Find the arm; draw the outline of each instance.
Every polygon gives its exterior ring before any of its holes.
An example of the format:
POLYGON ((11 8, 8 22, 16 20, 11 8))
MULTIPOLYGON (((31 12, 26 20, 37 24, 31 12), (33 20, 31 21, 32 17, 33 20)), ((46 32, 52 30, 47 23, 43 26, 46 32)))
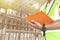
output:
POLYGON ((60 20, 56 20, 55 22, 48 24, 46 24, 46 29, 50 30, 59 29, 60 29, 60 20))
MULTIPOLYGON (((58 20, 52 23, 48 24, 45 25, 45 26, 47 30, 51 30, 58 29, 60 28, 60 20, 58 20)), ((42 30, 42 25, 39 23, 33 20, 32 19, 32 23, 29 22, 30 25, 33 25, 31 26, 40 30, 42 30)))

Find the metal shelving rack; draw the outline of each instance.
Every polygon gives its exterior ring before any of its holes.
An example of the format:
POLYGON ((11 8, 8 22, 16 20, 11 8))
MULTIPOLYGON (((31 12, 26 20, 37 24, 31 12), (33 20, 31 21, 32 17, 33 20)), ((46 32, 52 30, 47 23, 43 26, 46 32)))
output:
MULTIPOLYGON (((23 17, 20 16, 16 16, 18 15, 14 16, 6 14, 0 14, 0 40, 34 40, 32 39, 36 40, 40 40, 41 39, 41 35, 40 31, 34 28, 33 28, 26 22, 24 18, 22 18, 27 14, 23 15, 25 14, 22 14, 23 17)), ((21 15, 21 14, 20 13, 20 15, 21 15)))
MULTIPOLYGON (((10 14, 9 15, 9 11, 7 15, 7 12, 4 13, 0 13, 0 40, 41 40, 41 35, 42 35, 40 31, 41 30, 34 29, 36 28, 30 27, 32 26, 28 24, 24 18, 26 16, 31 14, 33 12, 29 11, 29 8, 33 9, 32 8, 36 11, 32 6, 33 4, 38 2, 39 4, 40 6, 38 7, 42 6, 40 5, 41 3, 43 4, 45 2, 47 0, 43 0, 45 1, 43 3, 42 2, 43 1, 41 0, 26 0, 28 1, 22 0, 16 0, 16 4, 15 2, 14 5, 7 4, 9 9, 10 7, 12 10, 16 10, 17 11, 15 15, 14 13, 16 12, 14 12, 10 14)), ((39 8, 39 9, 37 11, 41 9, 39 8)), ((7 9, 5 10, 7 11, 7 9)))

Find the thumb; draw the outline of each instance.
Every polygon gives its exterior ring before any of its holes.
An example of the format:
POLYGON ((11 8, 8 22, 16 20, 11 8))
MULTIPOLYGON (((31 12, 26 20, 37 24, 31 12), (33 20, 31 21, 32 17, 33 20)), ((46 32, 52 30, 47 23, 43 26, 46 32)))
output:
POLYGON ((33 21, 31 22, 35 24, 32 25, 36 26, 34 27, 42 30, 42 25, 38 22, 34 20, 30 20, 33 21))
POLYGON ((32 20, 32 24, 33 23, 40 26, 42 25, 38 22, 34 20, 32 20))
POLYGON ((34 20, 31 20, 33 24, 36 24, 39 23, 34 20))

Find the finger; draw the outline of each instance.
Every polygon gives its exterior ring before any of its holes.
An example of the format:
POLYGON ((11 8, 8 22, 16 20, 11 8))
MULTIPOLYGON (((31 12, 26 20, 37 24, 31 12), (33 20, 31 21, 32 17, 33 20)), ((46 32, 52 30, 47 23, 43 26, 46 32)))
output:
POLYGON ((36 20, 32 20, 32 22, 38 25, 40 25, 40 23, 35 21, 36 20))
POLYGON ((43 26, 38 22, 37 22, 34 20, 31 21, 34 23, 35 23, 35 25, 43 26))
POLYGON ((30 22, 28 22, 31 26, 35 26, 36 25, 30 22))
POLYGON ((31 20, 32 22, 36 24, 37 23, 39 23, 34 20, 31 20))

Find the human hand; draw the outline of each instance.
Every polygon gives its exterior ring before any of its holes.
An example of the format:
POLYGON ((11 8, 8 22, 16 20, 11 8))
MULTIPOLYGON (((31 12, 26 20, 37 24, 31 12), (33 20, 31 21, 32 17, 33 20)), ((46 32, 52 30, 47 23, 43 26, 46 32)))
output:
POLYGON ((37 29, 41 30, 42 29, 42 25, 34 20, 30 21, 32 22, 28 22, 31 26, 37 29))

